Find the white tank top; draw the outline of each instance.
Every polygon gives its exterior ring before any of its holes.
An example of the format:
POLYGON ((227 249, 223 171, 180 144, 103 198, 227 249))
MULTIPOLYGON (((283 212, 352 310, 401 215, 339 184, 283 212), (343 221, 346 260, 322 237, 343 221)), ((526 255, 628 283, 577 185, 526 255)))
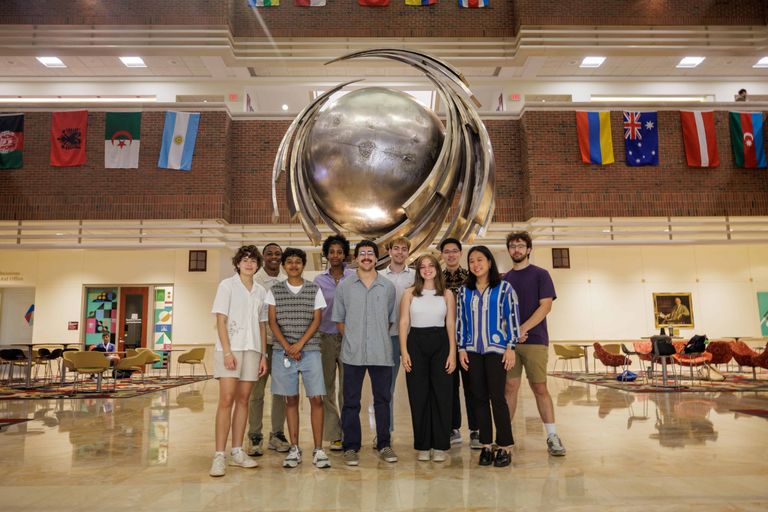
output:
POLYGON ((411 326, 416 328, 433 327, 441 327, 445 325, 445 321, 447 309, 444 296, 435 296, 435 290, 430 290, 424 289, 421 297, 413 296, 410 306, 410 314, 411 326))

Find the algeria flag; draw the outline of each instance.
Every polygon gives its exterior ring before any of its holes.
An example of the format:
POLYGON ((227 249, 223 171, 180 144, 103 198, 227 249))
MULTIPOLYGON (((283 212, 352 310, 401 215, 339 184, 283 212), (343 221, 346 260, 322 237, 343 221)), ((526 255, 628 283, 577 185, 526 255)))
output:
POLYGON ((105 168, 138 168, 139 160, 140 138, 141 112, 107 112, 105 118, 105 168))

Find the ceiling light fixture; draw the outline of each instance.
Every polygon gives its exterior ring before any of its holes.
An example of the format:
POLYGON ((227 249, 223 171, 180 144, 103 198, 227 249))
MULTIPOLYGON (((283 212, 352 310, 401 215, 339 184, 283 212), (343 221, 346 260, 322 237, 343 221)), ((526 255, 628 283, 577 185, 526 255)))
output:
POLYGON ((51 68, 65 68, 67 67, 60 58, 56 57, 35 57, 39 62, 45 66, 51 68))
POLYGON ((607 57, 597 56, 589 56, 584 58, 579 66, 581 68, 598 68, 603 64, 607 57))
POLYGON ((283 104, 282 107, 281 107, 283 111, 287 111, 289 107, 287 104, 283 104))
POLYGON ((755 68, 768 68, 768 56, 767 56, 758 60, 756 64, 751 67, 755 68))
POLYGON ((126 57, 119 57, 120 61, 127 67, 132 68, 146 68, 147 66, 141 57, 135 56, 128 56, 126 57))
POLYGON ((695 68, 705 60, 705 57, 687 56, 680 60, 676 67, 679 68, 695 68))

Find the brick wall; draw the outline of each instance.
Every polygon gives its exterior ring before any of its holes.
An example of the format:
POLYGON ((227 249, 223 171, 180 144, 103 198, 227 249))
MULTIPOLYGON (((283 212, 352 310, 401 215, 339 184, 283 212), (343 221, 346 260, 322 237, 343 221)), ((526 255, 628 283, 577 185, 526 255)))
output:
POLYGON ((543 2, 539 0, 513 0, 514 10, 513 16, 516 21, 516 28, 522 25, 634 25, 661 26, 688 25, 692 26, 705 25, 763 25, 768 23, 768 2, 764 0, 572 0, 560 0, 556 2, 543 2))
MULTIPOLYGON (((87 165, 74 168, 49 167, 50 113, 27 113, 25 125, 24 169, 0 171, 0 220, 33 219, 199 219, 222 218, 237 224, 271 223, 271 172, 277 147, 290 122, 255 120, 231 121, 224 112, 203 112, 191 172, 166 170, 156 168, 163 122, 163 112, 144 112, 139 170, 103 169, 103 112, 89 114, 87 165)), ((574 112, 528 111, 521 120, 491 120, 486 123, 495 154, 497 187, 496 222, 522 221, 532 217, 768 215, 768 173, 764 170, 737 169, 733 167, 726 112, 716 112, 721 167, 710 169, 688 168, 685 161, 678 112, 659 112, 660 167, 627 167, 624 162, 622 118, 620 110, 612 113, 613 139, 616 164, 603 167, 582 164, 578 150, 574 112)), ((289 222, 282 178, 278 190, 281 223, 289 222)))
POLYGON ((577 140, 574 112, 534 112, 527 112, 522 120, 523 161, 530 194, 526 217, 634 216, 683 216, 768 215, 768 175, 764 170, 735 168, 730 145, 727 112, 715 112, 720 167, 714 168, 689 168, 686 163, 678 111, 658 112, 659 150, 660 165, 656 167, 629 167, 625 165, 622 111, 611 112, 612 136, 616 163, 603 167, 581 163, 577 140))
POLYGON ((227 142, 229 135, 229 116, 222 112, 203 112, 198 134, 192 172, 157 168, 164 118, 163 112, 144 112, 142 116, 140 169, 104 169, 104 114, 96 111, 89 114, 86 150, 87 164, 79 167, 53 167, 49 165, 51 113, 34 112, 25 114, 24 168, 15 170, 0 170, 0 220, 32 219, 121 219, 224 218, 228 216, 227 142))

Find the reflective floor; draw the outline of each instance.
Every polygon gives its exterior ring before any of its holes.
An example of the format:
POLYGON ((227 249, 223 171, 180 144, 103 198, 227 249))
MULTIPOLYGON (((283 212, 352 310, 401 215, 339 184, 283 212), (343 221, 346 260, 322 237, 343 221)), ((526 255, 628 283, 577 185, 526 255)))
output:
MULTIPOLYGON (((512 468, 477 467, 477 452, 464 445, 452 449, 446 463, 417 462, 411 446, 410 419, 402 374, 398 383, 394 447, 401 459, 396 465, 378 461, 370 445, 369 418, 363 418, 365 444, 359 467, 344 467, 337 452, 332 452, 332 469, 318 470, 307 461, 294 471, 281 468, 282 456, 270 451, 259 460, 261 467, 249 470, 230 467, 226 476, 215 480, 207 475, 213 450, 213 424, 218 386, 213 380, 135 398, 115 400, 0 401, 0 419, 26 419, 30 421, 4 426, 0 430, 0 511, 55 510, 185 510, 346 510, 363 511, 396 510, 609 510, 613 511, 720 510, 768 510, 768 418, 736 411, 768 411, 768 394, 711 394, 671 393, 633 394, 552 378, 549 386, 556 405, 558 430, 569 453, 562 459, 547 457, 543 430, 532 394, 526 388, 513 424, 516 441, 512 468)), ((303 421, 301 436, 306 455, 311 451, 308 421, 303 421)), ((302 404, 302 420, 308 419, 309 407, 302 404)))

